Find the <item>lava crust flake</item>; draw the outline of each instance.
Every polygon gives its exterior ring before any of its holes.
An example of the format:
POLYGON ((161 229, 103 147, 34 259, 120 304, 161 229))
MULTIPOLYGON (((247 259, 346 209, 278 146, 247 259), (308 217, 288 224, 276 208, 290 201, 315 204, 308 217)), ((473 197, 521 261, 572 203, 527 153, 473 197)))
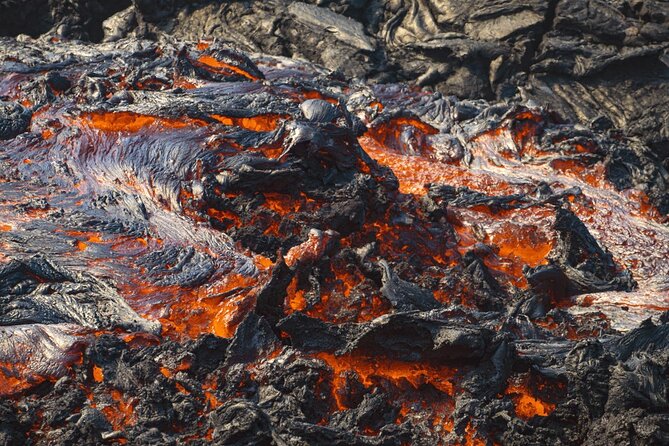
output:
MULTIPOLYGON (((400 84, 369 85, 294 59, 240 52, 216 41, 143 40, 134 37, 98 44, 43 38, 0 39, 0 444, 85 444, 384 445, 669 444, 669 245, 667 173, 648 146, 614 131, 595 130, 566 122, 555 112, 531 104, 462 100, 400 84)), ((341 24, 352 46, 369 44, 353 23, 341 24)), ((296 2, 293 8, 308 22, 312 7, 296 2)))

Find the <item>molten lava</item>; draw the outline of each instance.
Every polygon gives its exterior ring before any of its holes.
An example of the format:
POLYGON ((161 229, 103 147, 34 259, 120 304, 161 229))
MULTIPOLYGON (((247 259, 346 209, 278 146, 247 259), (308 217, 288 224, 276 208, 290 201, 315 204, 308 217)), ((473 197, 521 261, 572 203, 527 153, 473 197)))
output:
POLYGON ((6 58, 3 70, 19 70, 0 81, 3 142, 0 214, 0 395, 7 399, 0 411, 14 414, 21 438, 47 445, 57 432, 70 432, 73 444, 98 441, 172 443, 194 441, 275 444, 495 444, 533 442, 535 429, 562 429, 554 438, 578 438, 586 425, 624 400, 661 414, 661 391, 647 393, 666 381, 666 369, 656 357, 664 339, 669 298, 665 171, 648 152, 633 141, 575 127, 540 108, 467 102, 468 117, 456 118, 454 100, 424 91, 344 83, 336 77, 319 76, 306 64, 245 55, 214 42, 149 44, 142 52, 113 44, 103 47, 61 42, 79 63, 65 59, 55 66, 32 48, 53 43, 17 43, 34 68, 6 58), (568 419, 572 404, 593 420, 568 419), (65 416, 31 415, 64 406, 65 416), (113 51, 114 56, 93 58, 90 53, 113 51))

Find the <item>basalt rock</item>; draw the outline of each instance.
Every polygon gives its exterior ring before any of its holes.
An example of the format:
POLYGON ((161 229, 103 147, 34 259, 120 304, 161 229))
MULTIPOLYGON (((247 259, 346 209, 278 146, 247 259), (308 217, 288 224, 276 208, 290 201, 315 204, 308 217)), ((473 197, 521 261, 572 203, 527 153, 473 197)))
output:
POLYGON ((549 257, 551 264, 526 270, 525 274, 536 289, 544 292, 549 291, 553 298, 559 300, 579 293, 613 290, 630 290, 637 286, 629 271, 618 272, 611 255, 602 249, 583 224, 572 212, 559 207, 556 212, 555 227, 559 235, 559 242, 553 249, 549 257))
POLYGON ((390 301, 394 308, 402 312, 414 310, 425 311, 437 308, 441 305, 435 300, 431 293, 399 278, 391 268, 386 261, 381 261, 380 265, 383 272, 381 292, 384 297, 390 301))

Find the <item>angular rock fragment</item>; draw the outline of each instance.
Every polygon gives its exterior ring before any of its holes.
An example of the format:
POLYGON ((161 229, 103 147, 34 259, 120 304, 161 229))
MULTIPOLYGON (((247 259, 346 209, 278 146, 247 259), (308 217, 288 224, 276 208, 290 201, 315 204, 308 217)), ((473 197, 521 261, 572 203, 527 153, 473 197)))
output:
POLYGON ((614 344, 614 351, 618 358, 625 361, 631 357, 633 353, 640 352, 651 354, 667 351, 669 348, 667 333, 669 332, 669 326, 666 322, 656 325, 651 321, 647 320, 639 327, 631 331, 624 336, 616 340, 614 344))
POLYGON ((399 278, 386 261, 382 260, 380 264, 383 273, 382 280, 382 286, 380 290, 383 296, 390 301, 394 308, 402 312, 415 310, 424 311, 435 309, 440 307, 439 302, 435 300, 430 292, 399 278))
POLYGON ((323 29, 333 34, 336 39, 361 50, 372 51, 376 48, 372 39, 365 34, 363 26, 358 22, 347 17, 335 13, 327 9, 301 2, 293 2, 288 7, 288 12, 292 14, 297 21, 314 28, 318 30, 323 29))
POLYGON ((226 364, 245 363, 264 357, 280 347, 278 340, 274 334, 271 327, 264 318, 253 313, 250 313, 238 327, 233 338, 226 351, 226 364))
POLYGON ((389 358, 399 358, 406 361, 432 361, 439 362, 481 360, 491 348, 492 335, 487 329, 449 321, 435 313, 408 312, 382 316, 367 323, 342 325, 338 326, 312 319, 300 313, 295 313, 279 322, 278 328, 290 336, 294 346, 305 351, 336 351, 340 354, 354 352, 365 354, 381 353, 389 358))
POLYGON ((213 432, 213 440, 222 444, 273 444, 270 421, 266 414, 246 400, 231 400, 223 406, 210 414, 210 421, 212 425, 217 426, 213 432))
POLYGON ((530 282, 539 290, 548 291, 557 299, 588 292, 598 292, 612 290, 631 290, 637 287, 629 271, 618 272, 617 268, 610 253, 602 249, 582 222, 571 212, 562 208, 558 208, 554 227, 558 233, 558 242, 551 252, 550 257, 552 264, 527 270, 526 274, 530 282))
MULTIPOLYGON (((293 346, 301 350, 308 351, 329 351, 333 352, 344 347, 349 340, 350 334, 354 329, 350 327, 342 327, 318 320, 310 317, 302 313, 296 312, 278 322, 277 327, 290 337, 293 346)), ((364 328, 360 327, 357 331, 361 331, 364 328)))
POLYGON ((408 360, 456 361, 479 360, 485 356, 490 347, 491 333, 486 329, 453 323, 438 317, 433 317, 428 313, 409 313, 382 316, 374 320, 350 340, 344 351, 359 350, 363 352, 375 352, 382 351, 390 357, 397 357, 408 360))

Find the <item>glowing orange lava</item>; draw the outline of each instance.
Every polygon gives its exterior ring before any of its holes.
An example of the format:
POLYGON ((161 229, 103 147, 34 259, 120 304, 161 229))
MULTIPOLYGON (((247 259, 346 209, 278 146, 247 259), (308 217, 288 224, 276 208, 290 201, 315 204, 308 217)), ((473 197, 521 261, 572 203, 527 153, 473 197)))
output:
POLYGON ((275 130, 281 120, 288 119, 288 115, 269 114, 265 114, 249 117, 230 117, 216 114, 212 114, 211 117, 224 125, 241 127, 247 130, 262 132, 269 132, 275 130))
MULTIPOLYGON (((511 380, 503 394, 510 396, 514 404, 516 415, 521 418, 527 420, 536 416, 545 417, 549 415, 555 408, 555 404, 541 400, 536 393, 542 389, 546 389, 546 384, 532 379, 528 375, 511 380), (537 390, 532 390, 533 386, 537 390)), ((562 388, 560 384, 556 384, 551 387, 553 390, 562 388)))
POLYGON ((143 128, 147 127, 154 124, 169 128, 181 128, 193 125, 203 126, 206 122, 199 120, 187 118, 175 119, 158 117, 140 114, 132 112, 92 112, 82 114, 81 118, 90 126, 105 132, 136 132, 143 128))
POLYGON ((237 66, 220 61, 213 57, 208 55, 202 55, 196 60, 203 66, 205 66, 210 69, 214 69, 216 72, 221 73, 237 74, 242 76, 248 79, 253 81, 258 80, 258 78, 237 66))
POLYGON ((362 356, 350 355, 336 356, 330 353, 316 353, 316 357, 324 361, 333 370, 333 395, 337 403, 338 411, 347 409, 342 397, 347 392, 345 373, 352 371, 356 373, 360 382, 366 387, 370 387, 386 381, 397 387, 408 385, 414 389, 417 389, 424 385, 429 385, 449 396, 454 394, 454 385, 452 381, 455 371, 451 368, 380 358, 370 358, 362 356))

